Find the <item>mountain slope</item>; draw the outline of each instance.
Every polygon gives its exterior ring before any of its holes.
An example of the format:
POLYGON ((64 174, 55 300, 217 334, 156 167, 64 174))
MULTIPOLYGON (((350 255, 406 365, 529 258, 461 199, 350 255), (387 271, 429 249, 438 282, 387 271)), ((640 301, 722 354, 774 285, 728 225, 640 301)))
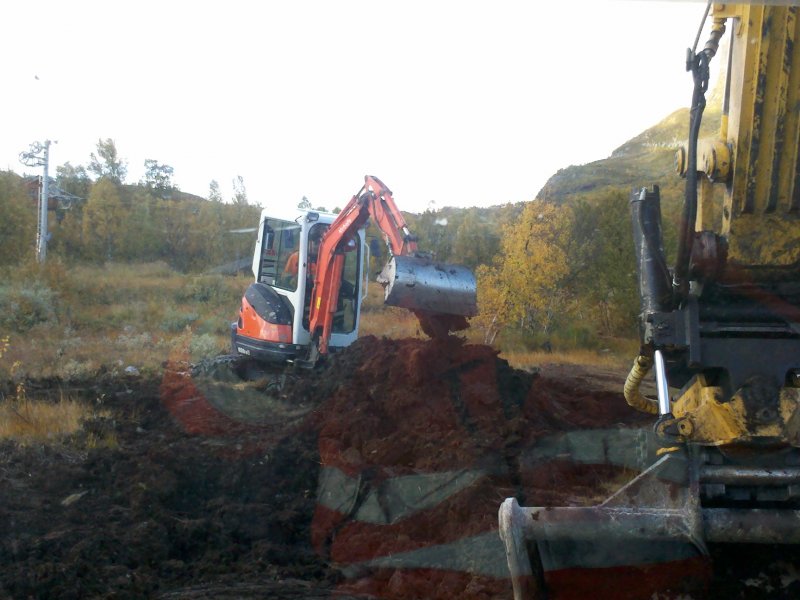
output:
MULTIPOLYGON (((582 165, 573 165, 560 170, 549 179, 538 194, 536 198, 561 204, 583 199, 591 200, 591 196, 611 190, 625 190, 658 184, 662 190, 662 197, 671 199, 682 194, 683 182, 676 173, 674 167, 675 151, 686 142, 689 128, 689 109, 683 108, 674 112, 655 125, 615 149, 610 157, 582 165)), ((713 93, 703 117, 701 136, 710 136, 719 128, 720 110, 719 94, 713 93)))

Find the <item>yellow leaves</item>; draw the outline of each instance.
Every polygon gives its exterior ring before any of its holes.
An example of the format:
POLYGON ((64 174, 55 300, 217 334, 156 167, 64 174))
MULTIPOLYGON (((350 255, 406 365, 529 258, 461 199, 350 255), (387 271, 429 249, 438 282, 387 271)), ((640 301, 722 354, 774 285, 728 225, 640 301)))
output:
POLYGON ((0 265, 17 265, 27 257, 31 257, 33 253, 36 230, 36 203, 32 202, 26 191, 21 178, 11 172, 0 172, 0 265))
POLYGON ((549 328, 555 315, 555 308, 561 300, 562 279, 570 273, 565 248, 570 233, 571 215, 569 209, 542 202, 534 201, 526 206, 516 223, 504 227, 500 255, 493 266, 477 269, 480 314, 479 322, 485 325, 500 326, 516 322, 525 327, 537 326, 545 330, 549 328))
POLYGON ((600 332, 606 335, 616 334, 629 335, 634 329, 638 303, 627 197, 623 191, 594 196, 591 202, 576 202, 569 206, 559 206, 542 201, 528 202, 516 222, 503 228, 500 253, 492 266, 477 272, 480 315, 475 324, 485 326, 488 338, 505 326, 549 335, 554 329, 561 327, 600 332))
POLYGON ((109 178, 101 178, 92 188, 83 213, 83 240, 93 257, 103 260, 112 257, 116 239, 121 230, 125 212, 117 186, 109 178))

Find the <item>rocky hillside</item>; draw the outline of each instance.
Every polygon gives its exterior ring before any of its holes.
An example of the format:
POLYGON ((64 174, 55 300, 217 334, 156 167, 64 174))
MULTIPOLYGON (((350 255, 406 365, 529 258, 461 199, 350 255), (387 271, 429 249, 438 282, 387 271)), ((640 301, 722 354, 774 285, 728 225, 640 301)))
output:
MULTIPOLYGON (((559 203, 567 203, 580 199, 591 200, 593 196, 610 190, 629 189, 657 184, 661 187, 662 195, 666 202, 678 201, 682 197, 683 181, 674 171, 674 153, 687 139, 689 124, 689 108, 682 108, 674 112, 655 125, 615 149, 609 157, 583 165, 574 165, 561 169, 551 177, 536 197, 559 203)), ((710 136, 719 128, 721 109, 722 87, 718 84, 709 96, 701 130, 701 136, 710 136)))

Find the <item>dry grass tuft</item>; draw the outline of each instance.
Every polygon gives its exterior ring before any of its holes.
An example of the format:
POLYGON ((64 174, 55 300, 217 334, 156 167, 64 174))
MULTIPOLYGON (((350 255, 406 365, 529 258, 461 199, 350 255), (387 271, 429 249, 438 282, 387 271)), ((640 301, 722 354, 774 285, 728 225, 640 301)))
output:
POLYGON ((0 439, 10 439, 22 443, 53 441, 76 432, 81 428, 81 422, 97 414, 89 406, 76 400, 62 396, 58 402, 28 399, 22 389, 18 388, 16 398, 8 398, 0 403, 0 439))
POLYGON ((626 360, 614 353, 582 349, 548 352, 542 351, 503 351, 500 356, 508 361, 512 367, 524 369, 528 367, 550 363, 594 366, 615 368, 623 367, 627 364, 626 360))
POLYGON ((114 432, 101 435, 93 433, 91 433, 87 436, 86 445, 87 449, 104 449, 113 450, 119 448, 119 440, 114 432))
POLYGON ((359 336, 373 335, 377 337, 385 337, 397 339, 424 336, 420 329, 419 323, 414 314, 407 310, 389 306, 362 312, 359 327, 359 336))

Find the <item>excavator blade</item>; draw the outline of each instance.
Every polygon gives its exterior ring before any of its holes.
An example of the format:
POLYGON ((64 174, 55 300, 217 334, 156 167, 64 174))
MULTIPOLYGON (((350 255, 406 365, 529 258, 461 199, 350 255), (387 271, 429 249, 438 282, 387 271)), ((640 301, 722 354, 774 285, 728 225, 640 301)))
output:
POLYGON ((477 314, 477 302, 476 281, 472 272, 464 266, 441 263, 430 259, 413 256, 393 256, 377 278, 384 287, 386 304, 427 313, 469 317, 477 314))
POLYGON ((682 465, 671 456, 664 456, 602 503, 594 506, 521 507, 514 498, 506 499, 499 511, 500 535, 505 545, 515 600, 540 597, 544 590, 552 597, 580 597, 581 593, 593 589, 592 597, 617 597, 606 589, 609 579, 617 586, 624 579, 629 598, 649 597, 651 591, 669 588, 670 578, 677 587, 688 573, 705 570, 707 553, 702 536, 697 507, 692 502, 682 465))

